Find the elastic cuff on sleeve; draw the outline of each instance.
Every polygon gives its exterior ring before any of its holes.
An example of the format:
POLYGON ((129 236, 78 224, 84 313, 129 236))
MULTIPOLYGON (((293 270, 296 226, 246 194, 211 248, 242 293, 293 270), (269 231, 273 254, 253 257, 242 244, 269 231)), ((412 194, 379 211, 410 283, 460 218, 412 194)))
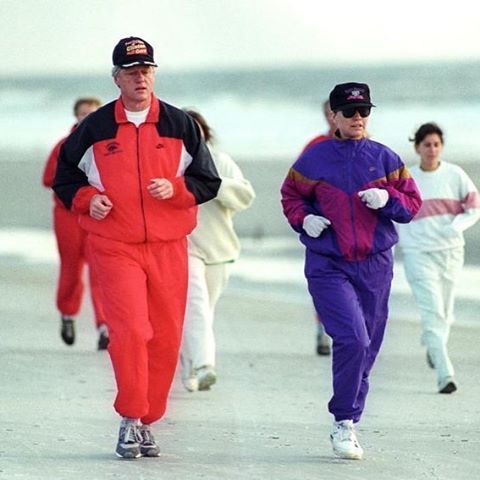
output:
POLYGON ((89 212, 90 206, 90 202, 92 197, 97 194, 102 194, 94 187, 90 186, 86 186, 79 189, 75 195, 73 199, 72 204, 71 211, 78 214, 85 214, 89 212))

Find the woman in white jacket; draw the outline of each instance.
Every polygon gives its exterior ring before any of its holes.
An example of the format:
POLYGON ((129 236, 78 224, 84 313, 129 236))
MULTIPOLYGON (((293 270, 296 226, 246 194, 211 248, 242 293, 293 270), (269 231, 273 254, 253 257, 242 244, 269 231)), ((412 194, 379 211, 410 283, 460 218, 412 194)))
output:
POLYGON ((188 391, 207 390, 216 382, 217 376, 215 369, 215 340, 213 327, 216 304, 226 286, 232 263, 237 260, 240 252, 240 243, 234 229, 233 214, 249 207, 255 198, 255 193, 249 181, 245 179, 239 167, 229 155, 215 150, 212 146, 212 132, 204 117, 194 110, 185 110, 198 124, 203 137, 210 150, 219 175, 222 180, 221 187, 216 198, 200 206, 198 211, 197 228, 188 236, 189 258, 189 274, 188 295, 181 355, 182 371, 182 383, 188 391))
POLYGON ((444 143, 442 130, 435 123, 426 123, 418 129, 413 140, 416 151, 420 157, 420 165, 412 167, 410 171, 421 193, 423 201, 421 208, 411 223, 398 225, 400 238, 399 245, 403 252, 405 273, 420 311, 422 326, 422 343, 427 349, 427 361, 430 367, 436 370, 439 393, 452 393, 457 389, 453 366, 449 357, 447 346, 451 324, 454 320, 454 287, 464 260, 464 242, 463 232, 474 224, 480 217, 480 198, 476 187, 466 173, 458 166, 446 162, 440 159, 444 143))

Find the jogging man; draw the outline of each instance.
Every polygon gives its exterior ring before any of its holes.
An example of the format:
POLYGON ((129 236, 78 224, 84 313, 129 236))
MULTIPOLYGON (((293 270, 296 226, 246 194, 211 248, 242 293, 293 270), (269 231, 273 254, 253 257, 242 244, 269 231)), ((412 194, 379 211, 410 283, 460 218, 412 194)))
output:
POLYGON ((187 248, 186 237, 196 225, 196 206, 215 197, 221 183, 208 150, 201 138, 198 126, 187 114, 157 98, 153 93, 156 65, 152 46, 137 36, 120 39, 113 52, 113 79, 120 91, 120 97, 91 114, 71 135, 62 147, 55 179, 54 190, 67 207, 80 215, 80 224, 88 233, 88 242, 104 298, 104 308, 110 335, 109 351, 115 375, 118 391, 114 406, 122 418, 116 452, 119 457, 159 456, 160 451, 149 426, 164 415, 177 361, 186 303, 187 275, 187 248))

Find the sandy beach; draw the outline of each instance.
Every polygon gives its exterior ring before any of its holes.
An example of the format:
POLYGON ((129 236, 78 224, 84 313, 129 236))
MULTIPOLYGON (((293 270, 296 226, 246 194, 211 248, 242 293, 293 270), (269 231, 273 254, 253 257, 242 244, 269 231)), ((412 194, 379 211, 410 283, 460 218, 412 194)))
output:
MULTIPOLYGON (((478 376, 477 348, 478 326, 455 325, 451 340, 451 355, 456 366, 459 391, 449 396, 436 394, 434 375, 426 365, 423 349, 419 345, 419 326, 416 320, 398 315, 391 318, 384 346, 373 374, 371 392, 359 433, 366 457, 361 461, 347 461, 333 458, 328 438, 331 419, 325 408, 331 393, 330 359, 314 356, 313 319, 309 301, 291 301, 287 295, 268 295, 269 286, 247 288, 235 274, 218 310, 217 330, 219 382, 211 392, 187 393, 176 378, 166 417, 154 427, 163 452, 161 459, 142 459, 132 462, 118 460, 113 454, 119 420, 111 406, 115 391, 108 354, 95 350, 96 340, 89 301, 85 302, 79 322, 78 342, 72 347, 65 346, 59 338, 57 314, 53 302, 56 268, 54 264, 24 262, 4 255, 0 260, 0 278, 2 330, 0 351, 3 367, 0 372, 4 442, 0 450, 0 479, 40 480, 54 477, 67 480, 116 478, 209 479, 301 479, 336 478, 368 480, 447 479, 476 478, 480 384, 478 376)), ((241 259, 236 267, 241 270, 241 259)))

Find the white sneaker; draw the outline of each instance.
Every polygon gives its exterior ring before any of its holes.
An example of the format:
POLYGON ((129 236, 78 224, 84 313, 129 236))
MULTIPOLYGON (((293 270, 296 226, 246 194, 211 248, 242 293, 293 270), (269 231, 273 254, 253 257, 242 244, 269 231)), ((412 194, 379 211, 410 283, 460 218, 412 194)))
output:
POLYGON ((184 377, 183 375, 182 378, 182 383, 185 389, 190 392, 194 392, 199 390, 199 385, 198 380, 194 373, 189 374, 191 375, 184 377))
POLYGON ((333 424, 333 429, 330 437, 334 453, 341 458, 350 459, 362 459, 363 455, 363 450, 359 444, 356 436, 354 424, 352 420, 342 420, 333 424))
POLYGON ((181 380, 183 385, 187 391, 192 392, 198 391, 199 385, 197 377, 192 365, 192 362, 181 355, 180 360, 181 358, 181 380))
POLYGON ((202 391, 209 390, 212 385, 216 383, 217 375, 213 367, 209 365, 204 366, 200 367, 195 370, 198 383, 198 389, 202 391))

